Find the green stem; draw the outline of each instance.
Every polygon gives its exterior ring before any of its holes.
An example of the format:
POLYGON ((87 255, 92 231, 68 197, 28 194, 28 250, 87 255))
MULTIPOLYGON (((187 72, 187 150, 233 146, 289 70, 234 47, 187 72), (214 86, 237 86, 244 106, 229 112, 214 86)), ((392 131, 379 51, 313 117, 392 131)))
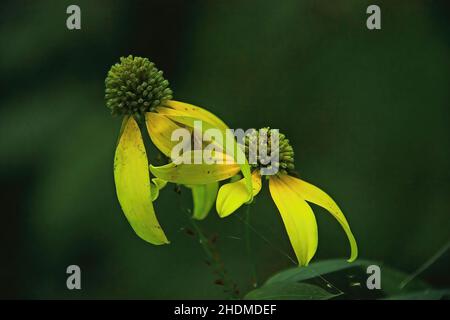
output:
POLYGON ((414 279, 428 268, 442 256, 450 247, 450 241, 446 241, 448 242, 442 247, 431 257, 422 265, 414 272, 401 282, 399 286, 401 290, 402 289, 408 285, 414 279))
POLYGON ((198 238, 199 243, 201 246, 212 268, 214 273, 219 277, 218 282, 216 280, 216 283, 224 286, 226 292, 230 294, 230 299, 239 299, 239 292, 236 285, 228 276, 223 263, 220 258, 218 251, 213 243, 208 238, 204 233, 198 224, 195 219, 192 218, 192 215, 189 209, 185 209, 180 205, 181 210, 185 213, 198 238))
POLYGON ((250 224, 250 212, 251 204, 248 204, 245 213, 245 235, 247 254, 250 262, 252 275, 252 287, 256 288, 258 285, 258 280, 257 275, 256 266, 251 248, 251 235, 249 226, 250 224))
POLYGON ((214 260, 214 255, 210 247, 210 244, 208 239, 204 234, 201 229, 196 222, 189 214, 189 212, 187 212, 187 216, 198 237, 199 242, 208 259, 213 260, 214 260))

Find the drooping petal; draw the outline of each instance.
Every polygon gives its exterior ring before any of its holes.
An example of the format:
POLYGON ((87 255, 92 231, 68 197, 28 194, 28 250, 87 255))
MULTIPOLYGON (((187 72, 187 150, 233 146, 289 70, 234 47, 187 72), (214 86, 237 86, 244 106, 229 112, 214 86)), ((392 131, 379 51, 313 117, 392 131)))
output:
POLYGON ((194 205, 193 214, 193 218, 199 220, 203 220, 207 216, 211 209, 215 201, 218 189, 218 182, 214 182, 210 184, 200 185, 189 185, 188 187, 191 189, 193 198, 193 207, 194 205))
MULTIPOLYGON (((208 111, 191 105, 173 101, 168 101, 166 104, 170 106, 176 106, 177 108, 164 107, 162 106, 156 108, 156 110, 160 115, 164 115, 173 122, 181 124, 186 127, 191 129, 195 128, 195 121, 202 121, 202 128, 203 132, 209 129, 217 129, 221 131, 223 138, 223 143, 225 144, 227 140, 227 135, 226 131, 228 128, 220 119, 208 111)), ((251 171, 243 150, 238 145, 235 139, 233 139, 232 154, 231 150, 227 150, 225 145, 221 145, 220 148, 231 155, 239 164, 246 183, 246 187, 251 195, 252 187, 251 171), (242 159, 242 163, 238 160, 242 159)))
POLYGON ((169 243, 156 217, 151 198, 151 186, 146 152, 139 127, 133 117, 127 117, 124 120, 118 144, 116 149, 114 163, 114 176, 117 196, 122 209, 125 215, 136 234, 144 240, 157 245, 169 243))
POLYGON ((300 265, 306 266, 315 254, 318 242, 318 235, 316 219, 309 205, 283 181, 283 179, 275 175, 269 179, 269 187, 271 195, 282 217, 286 230, 295 253, 300 265))
MULTIPOLYGON (((204 162, 197 164, 192 163, 188 164, 183 163, 179 164, 172 162, 166 165, 160 166, 154 166, 150 165, 150 171, 157 177, 169 182, 189 185, 208 184, 227 179, 238 173, 240 169, 239 165, 232 163, 232 159, 221 153, 215 153, 214 159, 221 159, 223 163, 215 163, 209 164, 204 162)), ((190 154, 186 158, 195 158, 195 154, 200 153, 200 157, 202 156, 201 151, 191 151, 186 154, 190 154)))
POLYGON ((175 111, 177 111, 177 113, 174 112, 173 114, 184 115, 190 116, 209 123, 213 126, 217 128, 223 130, 229 128, 222 120, 215 115, 209 111, 200 107, 196 106, 186 103, 173 100, 168 100, 165 105, 171 108, 175 111))
POLYGON ((172 120, 174 122, 181 124, 186 127, 190 128, 194 128, 197 122, 201 122, 201 125, 203 131, 210 129, 217 129, 225 133, 225 130, 229 128, 224 125, 219 127, 216 125, 208 121, 203 118, 199 118, 194 115, 182 112, 166 107, 159 106, 155 110, 158 114, 172 120))
POLYGON ((152 202, 156 201, 159 196, 159 190, 156 185, 154 185, 151 181, 150 193, 151 191, 151 200, 152 202))
MULTIPOLYGON (((229 215, 235 211, 244 204, 250 201, 251 197, 247 190, 245 183, 245 179, 241 179, 241 180, 223 185, 219 190, 217 197, 216 204, 216 209, 218 213, 221 218, 225 217, 229 215)), ((253 196, 257 195, 261 189, 261 177, 259 173, 259 170, 255 170, 252 174, 252 178, 253 196)))
POLYGON ((152 181, 153 184, 157 186, 156 187, 160 190, 164 188, 167 184, 167 181, 164 180, 159 178, 153 178, 152 181))
POLYGON ((203 119, 198 118, 192 115, 186 114, 170 108, 161 106, 156 108, 157 114, 160 116, 166 117, 170 121, 180 127, 182 126, 192 132, 196 127, 199 132, 200 136, 198 137, 201 141, 205 132, 210 129, 215 129, 219 130, 222 135, 222 143, 214 142, 209 142, 218 147, 219 151, 226 151, 225 145, 226 131, 227 128, 220 128, 213 124, 203 119))
POLYGON ((172 133, 176 130, 180 128, 180 126, 165 116, 154 112, 149 112, 145 114, 146 126, 150 137, 155 146, 164 154, 169 157, 173 148, 179 142, 171 140, 172 133))
POLYGON ((286 176, 285 180, 287 184, 304 199, 317 205, 322 207, 334 216, 344 230, 348 238, 350 244, 351 250, 350 258, 347 260, 350 262, 354 261, 357 258, 358 252, 357 244, 353 234, 347 221, 347 220, 341 210, 333 199, 321 189, 303 180, 290 176, 286 176))
POLYGON ((153 203, 158 197, 161 189, 163 189, 166 185, 167 183, 168 182, 158 178, 153 178, 155 179, 151 179, 151 189, 150 187, 151 193, 151 199, 153 203))

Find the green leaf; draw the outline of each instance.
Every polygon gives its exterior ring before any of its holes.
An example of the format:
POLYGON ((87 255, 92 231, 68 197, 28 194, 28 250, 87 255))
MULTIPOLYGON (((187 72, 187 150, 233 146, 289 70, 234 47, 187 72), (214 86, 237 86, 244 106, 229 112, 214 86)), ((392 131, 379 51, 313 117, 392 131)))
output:
POLYGON ((391 296, 386 298, 386 300, 439 300, 444 299, 446 300, 450 298, 450 289, 440 289, 442 290, 427 289, 427 290, 411 292, 408 293, 391 296))
POLYGON ((404 273, 385 266, 380 262, 365 260, 358 260, 352 263, 342 260, 337 259, 335 260, 328 260, 312 263, 306 267, 298 267, 285 270, 278 273, 269 278, 264 285, 256 290, 275 287, 279 290, 282 288, 290 289, 292 284, 312 284, 318 286, 324 290, 332 292, 333 297, 352 299, 377 299, 406 294, 412 291, 422 291, 431 289, 428 285, 418 279, 410 282, 406 288, 402 289, 400 284, 408 275, 404 273), (370 274, 366 273, 368 265, 376 265, 380 267, 381 271, 381 290, 368 290, 366 282, 370 274))
POLYGON ((297 267, 282 271, 276 274, 267 280, 266 284, 288 281, 301 281, 313 278, 329 273, 354 267, 371 265, 378 263, 365 260, 358 260, 352 263, 350 263, 345 260, 337 259, 311 263, 308 267, 297 267))
POLYGON ((282 282, 278 283, 273 283, 254 290, 248 293, 243 299, 250 300, 327 300, 337 296, 339 294, 332 294, 318 286, 310 284, 304 283, 297 283, 282 282))
POLYGON ((381 278, 381 286, 384 293, 389 296, 395 295, 407 292, 409 291, 424 290, 430 289, 430 286, 418 278, 411 281, 406 287, 402 289, 401 284, 408 276, 408 274, 398 270, 383 266, 380 266, 382 275, 381 278))

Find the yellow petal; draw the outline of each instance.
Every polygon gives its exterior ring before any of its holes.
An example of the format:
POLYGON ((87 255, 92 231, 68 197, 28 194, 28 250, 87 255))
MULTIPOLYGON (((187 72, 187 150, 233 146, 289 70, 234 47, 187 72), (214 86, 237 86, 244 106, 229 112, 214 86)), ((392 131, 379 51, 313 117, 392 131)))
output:
POLYGON ((172 132, 180 128, 180 126, 165 116, 157 113, 151 112, 145 113, 146 126, 150 137, 154 145, 164 154, 170 158, 171 152, 173 147, 178 144, 178 141, 172 141, 171 138, 172 132))
POLYGON ((164 180, 159 178, 153 178, 152 181, 153 184, 160 190, 164 188, 167 184, 167 181, 164 180))
POLYGON ((307 201, 311 202, 322 207, 334 216, 344 230, 348 238, 350 244, 351 250, 350 259, 347 261, 352 262, 357 258, 358 252, 357 244, 353 234, 347 221, 344 215, 341 210, 332 198, 327 194, 323 191, 317 187, 307 182, 297 178, 289 176, 286 176, 285 180, 293 190, 299 194, 303 198, 307 201))
MULTIPOLYGON (((206 131, 212 129, 220 130, 221 135, 221 141, 203 141, 203 146, 211 144, 217 147, 214 149, 222 152, 226 150, 226 132, 227 128, 220 128, 215 125, 191 115, 182 113, 176 110, 165 107, 157 107, 156 110, 160 117, 166 117, 171 123, 176 125, 177 128, 182 127, 188 130, 192 133, 194 129, 202 130, 198 132, 199 136, 198 138, 202 140, 206 131), (196 127, 200 125, 201 123, 201 127, 196 127)), ((234 150, 237 148, 237 142, 233 139, 234 145, 233 144, 234 150)), ((173 129, 167 135, 169 139, 173 129)), ((172 144, 176 144, 178 142, 171 142, 172 144)), ((238 152, 242 150, 237 150, 238 152)))
POLYGON ((216 199, 218 188, 218 182, 212 182, 214 183, 203 185, 192 185, 188 186, 192 191, 194 209, 193 212, 193 218, 199 220, 203 220, 207 216, 213 205, 216 199))
MULTIPOLYGON (((246 189, 245 179, 241 179, 241 180, 223 185, 220 189, 217 196, 216 205, 216 209, 218 213, 221 218, 225 217, 229 215, 235 211, 244 204, 251 200, 251 196, 246 189)), ((255 170, 252 174, 252 178, 253 196, 257 195, 261 189, 261 177, 259 173, 259 170, 255 170)))
POLYGON ((291 190, 281 178, 275 175, 270 177, 269 184, 270 193, 282 217, 286 230, 295 253, 300 265, 306 266, 315 254, 318 242, 318 235, 316 219, 310 207, 298 194, 291 190))
MULTIPOLYGON (((223 138, 223 143, 226 143, 226 130, 228 127, 217 117, 208 111, 194 106, 174 101, 170 101, 165 104, 174 108, 160 106, 155 109, 159 114, 164 115, 174 122, 181 124, 189 128, 195 128, 195 121, 202 120, 202 130, 205 131, 209 129, 218 129, 222 132, 223 138), (191 106, 191 109, 188 108, 191 106)), ((252 187, 251 170, 244 153, 238 145, 235 139, 233 147, 234 153, 233 155, 235 160, 239 159, 243 159, 244 163, 240 164, 241 170, 246 182, 246 188, 251 195, 252 187)), ((225 146, 219 146, 224 150, 225 150, 225 146)))
POLYGON ((167 101, 165 105, 170 106, 168 107, 172 108, 175 112, 176 110, 178 115, 187 115, 209 123, 213 126, 219 129, 223 130, 229 127, 220 119, 212 113, 202 108, 187 103, 171 100, 167 101))
POLYGON ((153 203, 158 197, 161 189, 163 189, 166 185, 167 183, 168 182, 158 178, 153 178, 155 179, 151 179, 151 189, 150 187, 151 193, 151 199, 153 203))
MULTIPOLYGON (((239 165, 233 163, 229 164, 207 164, 203 162, 200 164, 176 164, 173 162, 163 166, 154 166, 150 165, 150 171, 158 178, 174 183, 190 185, 207 184, 227 179, 235 175, 240 169, 239 165)), ((228 157, 221 153, 216 153, 214 156, 215 159, 225 159, 228 157)), ((194 156, 198 152, 202 152, 201 151, 192 151, 188 153, 194 156)))
POLYGON ((169 243, 157 220, 153 207, 151 199, 151 187, 148 169, 148 161, 140 130, 135 120, 131 116, 124 119, 121 135, 116 149, 114 163, 114 176, 117 196, 122 209, 125 215, 136 234, 144 240, 157 245, 169 243))

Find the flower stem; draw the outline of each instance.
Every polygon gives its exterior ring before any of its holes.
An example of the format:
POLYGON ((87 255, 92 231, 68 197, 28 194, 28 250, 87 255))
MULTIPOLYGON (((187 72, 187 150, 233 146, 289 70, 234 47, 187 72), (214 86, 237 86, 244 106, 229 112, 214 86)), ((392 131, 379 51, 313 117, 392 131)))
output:
POLYGON ((215 284, 222 285, 224 288, 224 292, 230 294, 230 299, 239 299, 239 291, 236 284, 232 281, 229 277, 222 261, 219 253, 215 245, 215 239, 209 239, 204 233, 199 225, 196 220, 192 218, 191 210, 183 208, 180 204, 181 210, 185 213, 188 219, 198 238, 198 241, 202 248, 207 258, 208 265, 212 267, 214 274, 218 276, 218 279, 215 280, 215 284))
POLYGON ((420 274, 428 268, 434 263, 441 257, 443 256, 446 251, 450 248, 450 241, 446 241, 448 242, 442 247, 431 257, 421 266, 414 272, 405 279, 400 283, 399 288, 402 289, 405 287, 420 274))
POLYGON ((250 224, 250 214, 251 204, 246 205, 245 218, 245 237, 247 253, 250 262, 252 275, 252 287, 255 288, 258 286, 258 280, 257 275, 256 266, 251 248, 251 235, 249 226, 250 224))

